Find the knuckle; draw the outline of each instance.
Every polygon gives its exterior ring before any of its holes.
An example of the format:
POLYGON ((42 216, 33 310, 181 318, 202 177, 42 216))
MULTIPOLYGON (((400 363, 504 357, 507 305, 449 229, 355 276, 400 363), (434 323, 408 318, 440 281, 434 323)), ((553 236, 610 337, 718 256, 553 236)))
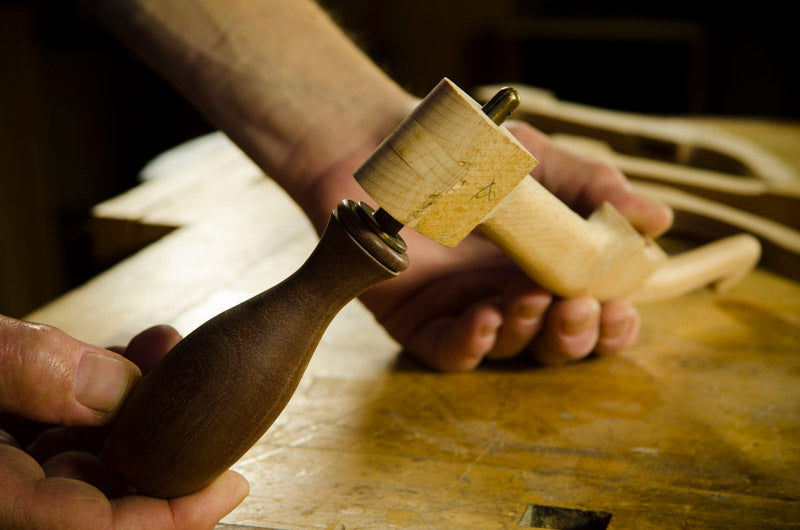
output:
POLYGON ((30 410, 37 410, 51 401, 52 397, 62 392, 69 378, 70 363, 61 358, 60 352, 70 349, 70 345, 64 341, 65 334, 55 327, 2 317, 0 321, 0 407, 17 413, 21 407, 30 410))

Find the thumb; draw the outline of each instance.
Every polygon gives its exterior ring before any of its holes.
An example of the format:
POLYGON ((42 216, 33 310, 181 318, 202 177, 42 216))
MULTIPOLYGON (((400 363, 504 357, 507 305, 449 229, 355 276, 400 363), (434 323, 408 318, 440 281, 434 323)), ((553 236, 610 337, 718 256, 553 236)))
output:
POLYGON ((98 425, 106 423, 114 416, 128 393, 142 376, 135 364, 110 351, 81 342, 53 327, 17 320, 0 315, 0 410, 43 422, 67 425, 98 425))

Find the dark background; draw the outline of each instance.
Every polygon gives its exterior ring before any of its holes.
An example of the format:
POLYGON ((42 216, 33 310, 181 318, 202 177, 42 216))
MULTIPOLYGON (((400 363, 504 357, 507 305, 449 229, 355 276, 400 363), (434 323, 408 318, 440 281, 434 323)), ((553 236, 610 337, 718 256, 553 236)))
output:
MULTIPOLYGON (((467 89, 483 83, 519 82, 550 89, 562 100, 642 113, 746 116, 785 120, 800 120, 800 79, 797 56, 800 40, 786 10, 762 1, 748 11, 704 6, 702 2, 634 2, 486 0, 323 0, 323 4, 367 52, 400 83, 421 97, 445 75, 467 89)), ((0 279, 0 313, 18 317, 99 272, 99 265, 91 260, 90 207, 135 185, 139 169, 156 154, 213 129, 160 79, 138 63, 70 2, 0 0, 0 279)))

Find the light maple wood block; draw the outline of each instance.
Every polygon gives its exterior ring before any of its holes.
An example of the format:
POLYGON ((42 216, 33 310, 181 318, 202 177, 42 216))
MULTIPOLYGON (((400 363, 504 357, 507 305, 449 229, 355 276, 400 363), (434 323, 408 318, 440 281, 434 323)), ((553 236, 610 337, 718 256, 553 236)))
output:
MULTIPOLYGON (((403 224, 449 247, 453 247, 476 228, 486 235, 540 285, 561 296, 591 296, 603 301, 634 296, 650 300, 655 293, 637 293, 647 280, 668 258, 654 242, 640 236, 610 204, 605 204, 587 220, 583 219, 528 175, 536 161, 504 127, 494 124, 471 97, 445 78, 399 126, 355 173, 356 180, 381 207, 403 224)), ((662 276, 658 293, 683 293, 686 285, 696 286, 718 281, 726 274, 740 278, 746 271, 726 266, 709 251, 684 257, 681 266, 662 276), (663 289, 663 283, 667 278, 676 284, 670 289, 663 289)), ((738 267, 755 265, 760 251, 756 240, 747 245, 726 246, 747 254, 731 258, 738 267)))
POLYGON ((443 79, 416 108, 355 172, 355 177, 361 187, 386 211, 401 223, 448 247, 453 247, 471 232, 535 166, 537 161, 504 127, 496 125, 473 99, 448 79, 443 79))
POLYGON ((541 285, 563 296, 592 296, 603 300, 628 296, 667 259, 665 253, 650 240, 644 238, 608 203, 601 206, 586 220, 575 213, 531 177, 527 177, 487 217, 478 228, 491 239, 529 275, 541 285))

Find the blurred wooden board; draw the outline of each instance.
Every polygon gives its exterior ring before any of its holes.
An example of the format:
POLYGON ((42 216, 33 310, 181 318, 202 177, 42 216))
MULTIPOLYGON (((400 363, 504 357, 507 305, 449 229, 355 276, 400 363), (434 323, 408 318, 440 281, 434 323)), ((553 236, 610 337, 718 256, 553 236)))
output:
MULTIPOLYGON (((294 398, 273 427, 235 467, 252 482, 251 496, 223 521, 227 527, 286 528, 509 528, 534 524, 533 505, 611 513, 609 528, 686 528, 797 527, 800 516, 800 285, 759 269, 724 296, 699 291, 677 300, 642 306, 643 328, 639 344, 615 358, 595 359, 569 366, 541 368, 521 362, 486 365, 472 374, 435 374, 399 354, 399 349, 357 301, 347 306, 329 328, 294 398)), ((278 282, 298 266, 314 246, 317 237, 297 207, 222 137, 215 135, 175 149, 154 162, 145 172, 159 177, 97 208, 99 233, 124 245, 125 230, 151 223, 174 230, 81 287, 29 315, 30 319, 51 323, 84 340, 104 345, 123 343, 140 329, 156 323, 169 322, 185 333, 218 312, 278 282)), ((800 146, 800 127, 793 132, 800 146)))

